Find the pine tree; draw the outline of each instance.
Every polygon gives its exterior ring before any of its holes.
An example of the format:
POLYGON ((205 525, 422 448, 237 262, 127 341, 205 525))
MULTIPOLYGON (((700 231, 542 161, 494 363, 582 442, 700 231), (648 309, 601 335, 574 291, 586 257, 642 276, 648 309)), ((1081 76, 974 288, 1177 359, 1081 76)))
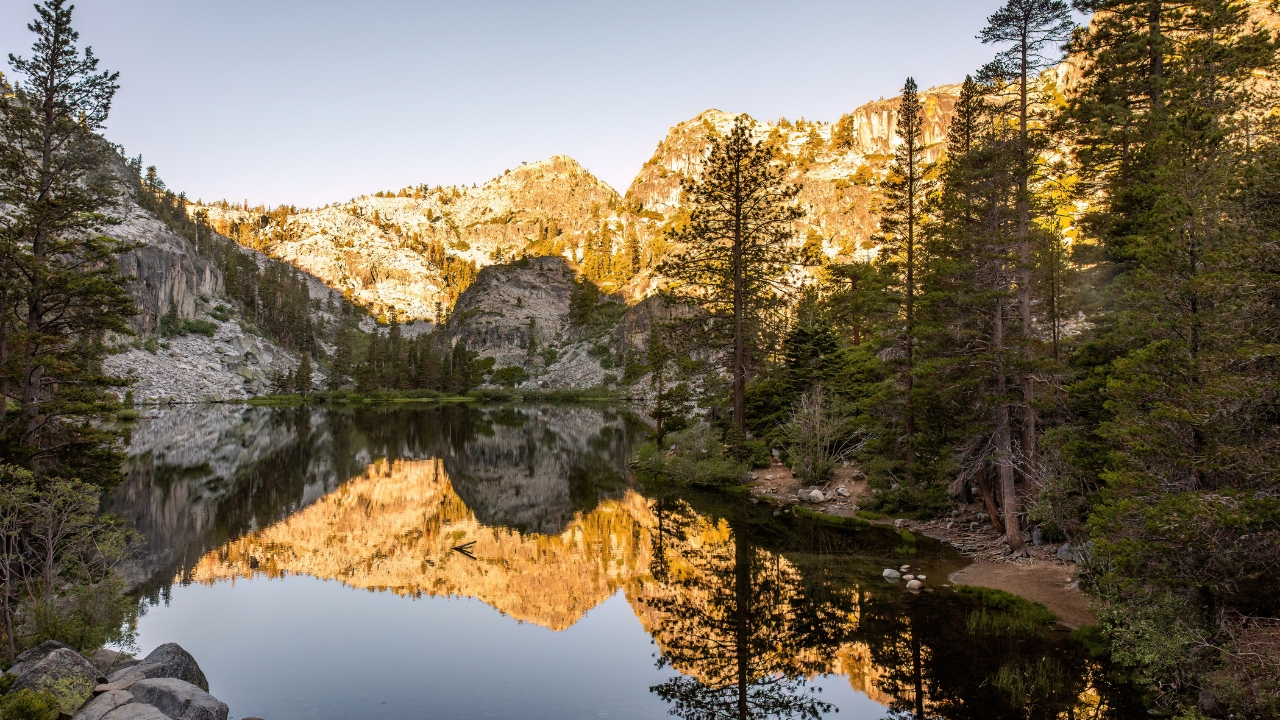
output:
POLYGON ((293 390, 304 397, 308 397, 313 389, 313 370, 311 360, 309 353, 304 353, 300 361, 293 379, 293 390))
POLYGON ((979 38, 985 43, 1008 45, 982 71, 983 79, 997 86, 997 98, 1002 101, 1003 111, 1016 120, 1018 142, 1016 146, 1018 191, 1015 234, 1018 254, 1017 293, 1023 366, 1020 379, 1022 394, 1022 452, 1028 463, 1034 463, 1036 455, 1037 417, 1035 402, 1035 335, 1033 315, 1033 288, 1035 283, 1033 260, 1033 183, 1039 170, 1038 153, 1049 141, 1040 122, 1033 117, 1033 105, 1037 100, 1033 86, 1038 72, 1059 60, 1058 48, 1069 39, 1075 26, 1067 3, 1062 0, 1007 0, 1005 6, 990 16, 979 38))
POLYGON ((746 115, 738 117, 728 137, 713 139, 701 180, 686 182, 685 189, 691 209, 689 223, 671 233, 670 240, 683 248, 664 261, 658 271, 672 282, 672 291, 702 306, 719 322, 728 344, 734 422, 739 432, 745 432, 745 389, 754 354, 758 353, 766 319, 784 308, 784 296, 788 289, 785 275, 801 261, 798 252, 791 246, 793 222, 803 214, 795 203, 800 188, 785 183, 784 170, 772 146, 751 140, 752 122, 746 115))
POLYGON ((935 443, 952 443, 958 466, 951 495, 964 500, 970 481, 977 485, 998 529, 1004 531, 1015 554, 1022 551, 1019 497, 1016 489, 1017 463, 1013 446, 1011 408, 1016 401, 1007 378, 1015 359, 1005 335, 1015 297, 1019 178, 1019 136, 1008 129, 985 101, 983 88, 970 77, 965 80, 950 125, 946 158, 940 168, 940 189, 930 200, 934 220, 929 229, 921 299, 921 350, 927 358, 920 370, 926 392, 920 393, 945 421, 930 430, 935 443))
POLYGON ((126 320, 134 313, 126 279, 119 271, 118 257, 128 247, 99 233, 110 223, 106 211, 115 204, 120 188, 110 168, 112 149, 95 132, 104 126, 116 88, 117 73, 98 72, 98 61, 89 48, 77 52, 78 33, 71 27, 71 9, 61 0, 49 0, 36 7, 38 18, 27 26, 37 37, 30 59, 9 56, 18 81, 0 101, 0 201, 7 209, 0 221, 0 259, 6 315, 0 326, 0 362, 4 369, 4 398, 16 395, 21 411, 15 420, 0 407, 8 441, 9 459, 36 467, 71 466, 82 479, 116 476, 119 467, 89 468, 82 463, 97 461, 98 444, 110 441, 87 423, 89 417, 103 410, 109 380, 96 370, 97 363, 81 353, 106 331, 127 332, 126 320))
POLYGON ((1280 228, 1280 200, 1274 191, 1280 167, 1280 129, 1269 115, 1275 102, 1261 78, 1277 72, 1275 39, 1251 24, 1248 4, 1218 0, 1175 2, 1091 2, 1096 22, 1073 43, 1086 62, 1080 89, 1066 111, 1085 187, 1097 209, 1083 226, 1100 244, 1109 282, 1094 341, 1074 358, 1082 377, 1071 390, 1079 425, 1072 428, 1072 461, 1103 487, 1091 500, 1090 530, 1098 549, 1093 584, 1116 653, 1137 659, 1138 679, 1148 684, 1158 705, 1168 713, 1194 713, 1199 699, 1213 698, 1223 715, 1262 717, 1276 713, 1277 684, 1258 678, 1280 676, 1280 665, 1246 649, 1269 641, 1260 618, 1274 617, 1274 601, 1258 602, 1278 580, 1276 566, 1280 432, 1275 421, 1276 389, 1275 337, 1280 336, 1280 258, 1273 239, 1280 228))
POLYGON ((923 217, 923 207, 926 197, 926 172, 922 132, 924 120, 915 81, 907 77, 899 105, 895 132, 900 140, 886 180, 881 186, 882 198, 879 208, 880 243, 883 255, 899 275, 903 321, 900 342, 904 359, 901 375, 903 391, 903 440, 908 476, 912 474, 915 425, 912 397, 914 389, 915 317, 915 302, 919 256, 918 236, 923 217))

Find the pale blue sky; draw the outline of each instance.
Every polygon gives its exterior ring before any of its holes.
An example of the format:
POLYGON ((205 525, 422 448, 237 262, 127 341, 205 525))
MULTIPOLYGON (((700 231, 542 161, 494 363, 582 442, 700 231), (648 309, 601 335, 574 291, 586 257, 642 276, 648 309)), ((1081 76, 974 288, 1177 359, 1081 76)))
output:
MULTIPOLYGON (((767 118, 781 117, 831 120, 869 100, 895 94, 910 73, 922 87, 958 81, 993 54, 973 38, 1002 0, 793 0, 777 2, 703 0, 631 2, 560 0, 541 2, 364 0, 79 0, 73 22, 107 68, 121 71, 121 85, 106 135, 159 169, 169 186, 197 197, 312 206, 412 184, 480 183, 519 163, 567 153, 621 192, 671 126, 711 107, 767 118)), ((28 55, 31 41, 24 25, 35 15, 28 0, 0 0, 0 50, 28 55)))

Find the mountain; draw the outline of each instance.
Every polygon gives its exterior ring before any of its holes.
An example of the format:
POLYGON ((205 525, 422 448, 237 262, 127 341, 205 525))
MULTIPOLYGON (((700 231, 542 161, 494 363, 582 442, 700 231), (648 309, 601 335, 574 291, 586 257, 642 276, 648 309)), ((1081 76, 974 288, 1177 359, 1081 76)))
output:
MULTIPOLYGON (((481 268, 525 256, 562 256, 607 292, 619 292, 633 303, 655 291, 653 269, 667 251, 664 230, 682 217, 681 183, 698 176, 712 137, 728 132, 736 115, 711 109, 672 128, 622 196, 569 157, 559 156, 514 168, 478 187, 425 185, 369 195, 311 210, 253 208, 222 203, 190 205, 189 212, 205 214, 216 231, 314 275, 355 302, 389 318, 442 322, 481 268)), ((800 201, 806 215, 797 227, 797 243, 807 243, 834 258, 867 258, 875 252, 874 180, 883 175, 895 144, 897 97, 870 102, 832 122, 781 119, 755 123, 755 137, 777 145, 789 170, 789 179, 802 185, 800 201)), ((959 86, 936 87, 922 93, 926 122, 925 139, 930 160, 940 155, 959 86)))

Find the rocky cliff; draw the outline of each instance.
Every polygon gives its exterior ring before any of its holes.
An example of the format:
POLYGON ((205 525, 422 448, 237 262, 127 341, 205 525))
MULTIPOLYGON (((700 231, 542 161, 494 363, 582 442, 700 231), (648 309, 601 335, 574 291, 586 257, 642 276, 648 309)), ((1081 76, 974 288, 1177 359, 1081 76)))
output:
POLYGON ((209 261, 199 256, 188 240, 174 232, 130 201, 126 201, 123 223, 110 229, 113 236, 137 245, 120 259, 124 273, 135 279, 132 287, 134 299, 139 311, 133 322, 135 330, 145 333, 156 333, 160 317, 175 305, 180 318, 196 319, 201 296, 206 302, 224 292, 224 279, 221 272, 209 261))
MULTIPOLYGON (((623 196, 562 155, 513 169, 479 187, 414 187, 366 196, 312 210, 251 208, 223 203, 190 208, 206 212, 215 229, 249 246, 296 265, 375 313, 406 319, 442 320, 481 268, 525 256, 563 257, 609 292, 620 291, 631 303, 649 296, 657 286, 651 270, 669 249, 663 238, 667 226, 681 217, 681 181, 698 177, 712 137, 725 134, 737 116, 717 110, 709 110, 672 128, 623 196)), ((755 123, 755 136, 776 145, 789 169, 789 180, 803 185, 800 201, 806 215, 796 226, 796 243, 807 243, 835 258, 865 258, 874 254, 874 181, 882 175, 895 145, 897 97, 870 102, 833 122, 782 119, 755 123)), ((959 86, 942 86, 922 93, 929 158, 935 158, 942 149, 959 86)))
MULTIPOLYGON (((300 359, 241 322, 234 302, 226 298, 224 273, 209 259, 202 256, 188 239, 173 231, 127 196, 122 197, 118 218, 122 222, 109 228, 109 234, 134 246, 120 260, 123 272, 134 280, 130 287, 139 313, 130 321, 136 337, 116 339, 116 351, 104 361, 105 372, 133 380, 132 392, 137 402, 191 402, 241 399, 268 392, 272 375, 293 370, 300 359), (215 328, 211 336, 190 333, 159 339, 161 317, 172 311, 183 321, 200 320, 215 328)), ((252 249, 236 246, 260 265, 275 261, 252 249)), ((313 279, 310 289, 313 297, 323 297, 329 291, 322 282, 313 279)))

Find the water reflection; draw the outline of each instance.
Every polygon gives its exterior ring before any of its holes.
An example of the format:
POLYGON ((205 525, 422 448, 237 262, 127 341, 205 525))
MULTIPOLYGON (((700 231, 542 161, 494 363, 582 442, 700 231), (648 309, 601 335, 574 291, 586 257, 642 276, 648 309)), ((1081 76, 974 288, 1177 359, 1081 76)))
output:
POLYGON ((1094 661, 1065 634, 1048 629, 1033 611, 1004 597, 935 587, 916 596, 879 578, 881 568, 909 562, 939 579, 961 564, 953 552, 925 540, 909 545, 887 528, 853 530, 785 515, 731 496, 635 487, 625 464, 642 429, 626 415, 598 409, 556 406, 520 408, 297 410, 190 408, 166 413, 138 427, 130 453, 128 481, 113 499, 147 534, 150 545, 135 572, 153 598, 167 593, 173 583, 217 585, 246 578, 304 575, 414 598, 438 596, 475 598, 518 620, 563 632, 620 590, 654 643, 662 680, 650 688, 672 715, 687 718, 818 718, 837 708, 818 691, 834 677, 880 704, 888 716, 964 718, 1126 717, 1132 709, 1094 661))

